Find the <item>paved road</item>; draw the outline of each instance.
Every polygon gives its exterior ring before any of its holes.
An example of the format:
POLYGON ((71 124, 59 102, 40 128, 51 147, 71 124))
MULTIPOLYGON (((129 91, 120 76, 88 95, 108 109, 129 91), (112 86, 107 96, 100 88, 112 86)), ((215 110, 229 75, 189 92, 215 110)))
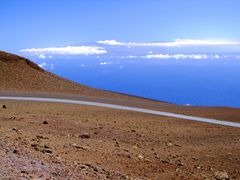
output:
POLYGON ((49 98, 29 97, 16 97, 0 96, 0 100, 15 100, 34 101, 49 102, 60 103, 77 104, 81 105, 94 106, 108 108, 133 111, 157 115, 170 117, 183 119, 193 121, 203 122, 206 123, 222 125, 227 126, 236 127, 240 128, 240 123, 225 121, 213 119, 198 117, 194 116, 190 116, 173 113, 147 109, 118 105, 104 103, 75 100, 63 99, 49 98))

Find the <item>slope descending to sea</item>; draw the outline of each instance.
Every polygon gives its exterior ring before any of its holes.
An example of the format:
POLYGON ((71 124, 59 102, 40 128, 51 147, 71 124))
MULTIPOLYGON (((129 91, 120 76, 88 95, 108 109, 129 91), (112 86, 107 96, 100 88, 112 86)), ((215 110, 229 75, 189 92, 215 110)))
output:
POLYGON ((131 100, 152 101, 147 99, 115 93, 97 89, 82 85, 66 79, 60 77, 40 68, 37 64, 25 58, 12 54, 6 52, 0 51, 0 92, 16 92, 29 93, 27 92, 58 94, 67 94, 87 96, 96 97, 107 98, 122 99, 131 100))

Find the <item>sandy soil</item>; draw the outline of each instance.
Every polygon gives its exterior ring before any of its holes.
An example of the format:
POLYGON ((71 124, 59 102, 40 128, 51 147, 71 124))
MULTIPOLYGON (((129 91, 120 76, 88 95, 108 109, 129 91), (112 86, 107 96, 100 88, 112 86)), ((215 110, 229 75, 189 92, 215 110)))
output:
POLYGON ((44 179, 48 178, 61 179, 178 179, 219 179, 223 178, 240 179, 240 128, 234 128, 187 121, 176 119, 133 112, 92 107, 73 105, 50 103, 0 101, 0 178, 30 178, 44 179), (7 108, 1 108, 5 104, 7 108))

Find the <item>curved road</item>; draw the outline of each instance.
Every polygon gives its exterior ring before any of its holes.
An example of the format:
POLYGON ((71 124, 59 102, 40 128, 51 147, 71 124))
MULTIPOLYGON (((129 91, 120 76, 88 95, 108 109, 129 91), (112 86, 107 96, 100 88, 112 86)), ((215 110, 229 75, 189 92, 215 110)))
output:
POLYGON ((0 96, 0 100, 14 100, 33 101, 49 102, 60 103, 77 104, 81 105, 94 106, 108 108, 133 111, 157 115, 170 117, 183 119, 193 121, 203 122, 208 123, 222 125, 227 126, 236 127, 240 128, 240 123, 225 121, 213 119, 198 117, 194 116, 190 116, 173 113, 147 109, 118 105, 104 103, 75 100, 63 99, 49 98, 29 97, 14 97, 4 96, 0 96))

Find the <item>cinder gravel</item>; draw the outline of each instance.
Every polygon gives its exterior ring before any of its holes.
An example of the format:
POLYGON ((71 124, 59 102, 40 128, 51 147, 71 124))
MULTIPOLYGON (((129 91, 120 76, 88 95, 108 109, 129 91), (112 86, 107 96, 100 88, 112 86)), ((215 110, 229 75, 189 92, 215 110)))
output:
POLYGON ((114 179, 124 178, 159 179, 195 179, 214 178, 217 172, 226 172, 231 179, 236 179, 240 177, 240 166, 239 162, 240 156, 240 132, 239 128, 226 127, 193 122, 187 122, 183 120, 149 115, 141 113, 66 104, 27 102, 1 101, 1 103, 7 105, 7 109, 0 109, 0 173, 0 177, 31 177, 52 177, 56 179, 63 179, 68 178, 77 179, 81 178, 94 179, 104 179, 108 177, 114 179), (81 138, 81 134, 88 134, 90 138, 81 138), (42 124, 46 120, 49 124, 42 124), (35 161, 35 165, 30 163, 35 161), (51 152, 43 150, 50 150, 51 152), (16 149, 15 153, 12 152, 16 149))

